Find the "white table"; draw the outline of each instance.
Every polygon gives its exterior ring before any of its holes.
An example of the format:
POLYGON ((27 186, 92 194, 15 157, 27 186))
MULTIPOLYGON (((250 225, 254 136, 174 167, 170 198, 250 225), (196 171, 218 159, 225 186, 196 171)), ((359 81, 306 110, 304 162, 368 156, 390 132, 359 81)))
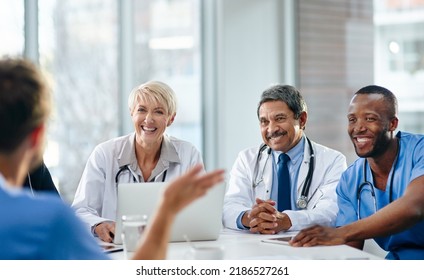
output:
MULTIPOLYGON (((192 246, 221 246, 224 250, 224 259, 234 260, 249 259, 289 259, 293 260, 300 259, 327 259, 331 260, 344 259, 382 259, 379 257, 346 245, 330 246, 302 247, 292 247, 288 245, 273 244, 261 242, 261 240, 274 237, 276 235, 266 235, 254 234, 247 232, 224 229, 217 240, 213 241, 206 241, 192 242, 192 245, 186 242, 175 242, 169 243, 167 254, 167 259, 174 260, 182 260, 187 259, 188 253, 192 246)), ((124 254, 122 251, 109 254, 114 259, 124 259, 124 254)), ((290 235, 294 235, 294 232, 290 233, 280 234, 279 236, 290 235)))

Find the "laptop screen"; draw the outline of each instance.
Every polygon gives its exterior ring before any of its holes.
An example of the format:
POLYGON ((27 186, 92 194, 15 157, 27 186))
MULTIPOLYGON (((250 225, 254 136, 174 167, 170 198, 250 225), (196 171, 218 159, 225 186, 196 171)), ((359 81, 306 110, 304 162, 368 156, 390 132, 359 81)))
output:
MULTIPOLYGON (((209 240, 216 240, 222 228, 222 218, 223 202, 225 191, 225 184, 219 184, 210 189, 204 196, 198 199, 183 209, 177 216, 174 222, 170 239, 171 242, 186 241, 187 238, 192 241, 209 240)), ((127 183, 118 185, 118 194, 117 217, 114 243, 118 244, 122 244, 122 240, 121 236, 122 226, 120 216, 134 214, 147 215, 149 219, 156 210, 157 204, 164 189, 169 183, 167 182, 153 182, 149 183, 127 183)))

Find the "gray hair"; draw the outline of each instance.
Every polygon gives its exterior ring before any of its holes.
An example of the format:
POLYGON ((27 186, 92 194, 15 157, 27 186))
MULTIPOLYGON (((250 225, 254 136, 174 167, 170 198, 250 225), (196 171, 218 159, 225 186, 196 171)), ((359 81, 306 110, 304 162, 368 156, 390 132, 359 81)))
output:
POLYGON ((177 103, 175 94, 172 88, 166 84, 162 82, 158 81, 149 81, 140 85, 132 90, 129 96, 128 101, 128 106, 131 113, 136 105, 138 97, 139 98, 143 99, 150 103, 152 102, 156 102, 164 106, 167 111, 167 115, 172 115, 176 113, 177 107, 177 103))
POLYGON ((259 110, 262 104, 271 101, 281 101, 287 104, 287 105, 294 114, 294 119, 298 120, 302 112, 307 112, 307 106, 305 101, 303 97, 300 93, 295 87, 288 85, 275 85, 270 87, 263 92, 259 103, 257 109, 257 114, 259 119, 259 110))

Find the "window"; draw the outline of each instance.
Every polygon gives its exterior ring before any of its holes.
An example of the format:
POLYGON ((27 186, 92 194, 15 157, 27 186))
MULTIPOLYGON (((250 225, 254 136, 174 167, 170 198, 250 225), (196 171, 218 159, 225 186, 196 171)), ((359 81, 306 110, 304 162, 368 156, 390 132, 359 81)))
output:
POLYGON ((24 44, 24 8, 23 1, 4 0, 0 0, 0 38, 7 38, 2 40, 0 47, 0 58, 4 55, 14 56, 23 54, 24 44))
POLYGON ((424 133, 424 126, 421 120, 424 114, 424 93, 422 89, 424 85, 424 0, 409 1, 391 0, 389 1, 375 1, 375 10, 374 17, 376 45, 375 48, 375 83, 386 87, 392 91, 397 97, 399 102, 399 130, 406 130, 418 133, 424 133))
POLYGON ((192 142, 201 152, 202 148, 201 129, 201 103, 200 38, 199 30, 200 26, 200 1, 186 0, 162 1, 152 0, 134 1, 135 51, 135 80, 138 85, 149 80, 160 80, 171 86, 176 93, 178 105, 175 122, 167 129, 168 133, 174 136, 192 142))
POLYGON ((174 136, 192 142, 201 151, 201 126, 199 24, 199 0, 181 0, 165 1, 159 0, 133 1, 133 33, 131 38, 119 36, 121 20, 119 11, 121 2, 114 0, 39 0, 39 50, 41 67, 50 78, 54 95, 54 112, 49 131, 49 140, 44 159, 52 174, 62 196, 67 201, 71 202, 87 160, 95 146, 104 141, 120 135, 125 122, 130 122, 130 114, 120 114, 119 104, 125 103, 130 92, 121 88, 120 58, 122 54, 120 39, 125 38, 133 42, 134 71, 127 71, 134 82, 133 87, 152 79, 164 81, 176 91, 178 106, 176 121, 168 129, 168 133, 174 136))
POLYGON ((51 78, 54 97, 54 111, 49 132, 49 140, 45 156, 46 164, 49 168, 63 197, 71 202, 88 156, 96 145, 110 138, 117 136, 119 121, 117 110, 118 90, 117 43, 117 3, 113 0, 97 0, 85 1, 63 0, 39 0, 39 19, 40 65, 51 78))

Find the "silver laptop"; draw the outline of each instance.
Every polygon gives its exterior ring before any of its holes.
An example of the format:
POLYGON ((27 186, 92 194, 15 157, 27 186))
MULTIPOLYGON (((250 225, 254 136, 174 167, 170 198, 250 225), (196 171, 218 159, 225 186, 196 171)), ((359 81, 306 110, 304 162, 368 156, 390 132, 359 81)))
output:
MULTIPOLYGON (((202 197, 196 200, 183 209, 177 216, 173 225, 170 240, 172 242, 186 241, 186 238, 192 241, 215 240, 217 239, 222 228, 222 218, 223 202, 225 191, 225 184, 220 184, 213 187, 202 197)), ((118 184, 118 191, 117 216, 114 243, 117 244, 122 244, 121 233, 122 229, 121 216, 126 215, 136 214, 147 215, 149 219, 156 209, 158 201, 164 189, 170 182, 153 182, 151 183, 136 183, 118 184)))

